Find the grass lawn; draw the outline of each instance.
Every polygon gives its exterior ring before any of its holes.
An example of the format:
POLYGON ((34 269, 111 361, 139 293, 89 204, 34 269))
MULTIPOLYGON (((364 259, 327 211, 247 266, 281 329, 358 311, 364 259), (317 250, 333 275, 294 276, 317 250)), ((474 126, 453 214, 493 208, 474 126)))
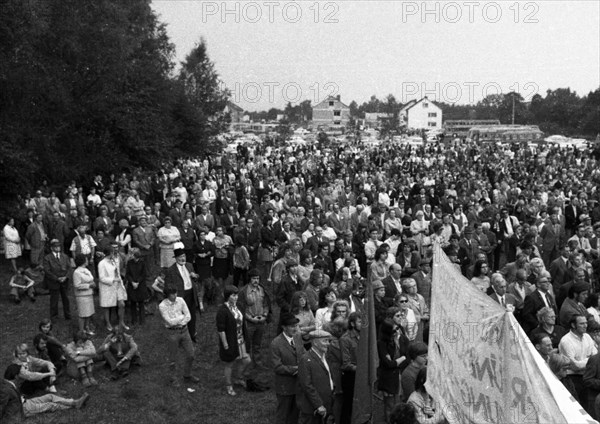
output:
MULTIPOLYGON (((141 368, 134 368, 128 378, 114 382, 109 379, 109 369, 96 367, 96 377, 100 384, 87 390, 91 397, 85 408, 79 411, 71 410, 41 415, 26 420, 31 423, 140 423, 144 424, 165 423, 263 424, 272 422, 276 400, 273 392, 251 393, 237 387, 238 397, 227 396, 224 391, 223 367, 218 357, 217 336, 215 325, 216 305, 209 305, 206 311, 197 320, 199 337, 193 371, 202 381, 197 385, 182 385, 178 389, 169 384, 169 372, 164 360, 166 353, 166 332, 158 314, 148 316, 143 327, 132 328, 131 332, 140 348, 143 364, 141 368), (197 390, 193 393, 187 392, 188 386, 197 390)), ((0 337, 0 369, 2 374, 12 359, 12 352, 16 344, 26 342, 31 346, 39 321, 49 315, 49 296, 38 296, 37 302, 32 303, 26 298, 18 305, 13 304, 8 295, 9 268, 6 260, 2 259, 0 267, 0 337)), ((62 342, 69 342, 77 325, 75 303, 73 298, 71 306, 74 318, 71 322, 61 318, 54 325, 54 333, 62 342)), ((81 383, 63 375, 58 382, 57 388, 67 391, 69 396, 78 397, 85 391, 81 383)), ((100 310, 96 306, 96 321, 98 334, 93 340, 97 348, 108 332, 100 324, 100 310)), ((275 331, 275 324, 271 323, 268 332, 263 341, 263 351, 268 359, 268 347, 275 331)), ((265 369, 257 370, 257 379, 270 386, 272 371, 265 369)), ((181 376, 181 363, 178 362, 178 375, 181 376)))

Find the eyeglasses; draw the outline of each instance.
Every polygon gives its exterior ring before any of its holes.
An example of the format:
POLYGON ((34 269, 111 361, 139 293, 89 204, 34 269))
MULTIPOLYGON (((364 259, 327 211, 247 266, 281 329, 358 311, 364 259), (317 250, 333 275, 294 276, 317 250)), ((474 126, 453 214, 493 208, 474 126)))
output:
POLYGON ((408 303, 408 300, 400 300, 399 303, 408 303))

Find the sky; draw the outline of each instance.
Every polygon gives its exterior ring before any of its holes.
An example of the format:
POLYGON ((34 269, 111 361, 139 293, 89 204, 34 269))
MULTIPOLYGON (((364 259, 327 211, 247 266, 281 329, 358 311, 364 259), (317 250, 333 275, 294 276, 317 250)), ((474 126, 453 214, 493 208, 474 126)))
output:
POLYGON ((476 103, 488 94, 520 92, 527 101, 537 93, 545 96, 546 90, 569 87, 582 96, 600 87, 600 0, 538 1, 314 1, 211 1, 153 0, 152 6, 161 21, 167 24, 167 32, 176 49, 176 60, 180 63, 202 37, 206 42, 209 56, 234 102, 248 111, 266 110, 310 100, 315 104, 330 95, 340 95, 343 103, 348 104, 354 99, 359 105, 374 95, 383 100, 390 93, 401 103, 426 96, 433 100, 462 104, 476 103))

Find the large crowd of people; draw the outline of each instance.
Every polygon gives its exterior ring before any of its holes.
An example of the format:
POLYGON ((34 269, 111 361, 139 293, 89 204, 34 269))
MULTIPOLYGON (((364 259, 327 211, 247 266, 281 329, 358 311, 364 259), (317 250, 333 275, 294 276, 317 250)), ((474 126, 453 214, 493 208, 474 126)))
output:
POLYGON ((356 141, 327 146, 239 146, 237 153, 179 160, 157 172, 131 170, 120 175, 96 175, 92 181, 73 181, 66 187, 53 187, 44 180, 35 193, 22 197, 21 208, 8 219, 3 231, 5 255, 14 273, 6 289, 15 303, 47 293, 50 301, 32 350, 24 343, 17 345, 0 390, 1 417, 20 413, 26 415, 83 405, 88 398, 60 400, 53 394, 57 373, 66 372, 87 387, 95 385, 95 365, 104 359, 115 380, 128 374, 131 365, 141 365, 137 345, 128 331, 132 325, 140 326, 136 337, 143 337, 146 316, 155 301, 167 335, 173 385, 181 384, 174 364, 178 349, 184 350, 183 380, 193 384, 200 380, 192 371, 198 345, 197 314, 216 305, 215 331, 224 372, 224 396, 238 396, 240 387, 250 391, 273 390, 277 399, 275 423, 350 423, 366 285, 373 289, 379 363, 377 384, 387 422, 444 423, 440 399, 432 399, 425 389, 431 289, 432 245, 439 243, 450 260, 474 286, 513 313, 551 369, 590 414, 599 419, 600 366, 598 353, 600 262, 600 166, 590 152, 546 147, 479 145, 460 142, 434 143, 419 148, 390 144, 367 147, 356 141), (56 340, 50 328, 59 317, 59 302, 65 321, 77 314, 78 329, 71 343, 56 340), (253 379, 250 365, 272 368, 272 389, 253 379), (103 310, 96 319, 95 303, 103 310))

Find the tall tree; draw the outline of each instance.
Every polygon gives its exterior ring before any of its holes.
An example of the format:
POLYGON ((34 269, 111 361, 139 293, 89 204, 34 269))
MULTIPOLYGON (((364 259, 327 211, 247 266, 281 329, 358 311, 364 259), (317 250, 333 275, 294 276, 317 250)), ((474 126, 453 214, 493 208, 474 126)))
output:
POLYGON ((205 42, 202 38, 186 57, 185 61, 181 63, 181 68, 178 81, 182 82, 185 94, 198 115, 207 123, 203 129, 203 135, 198 144, 205 147, 210 136, 214 136, 226 130, 229 123, 224 110, 230 95, 228 91, 223 88, 213 62, 209 59, 205 42))

